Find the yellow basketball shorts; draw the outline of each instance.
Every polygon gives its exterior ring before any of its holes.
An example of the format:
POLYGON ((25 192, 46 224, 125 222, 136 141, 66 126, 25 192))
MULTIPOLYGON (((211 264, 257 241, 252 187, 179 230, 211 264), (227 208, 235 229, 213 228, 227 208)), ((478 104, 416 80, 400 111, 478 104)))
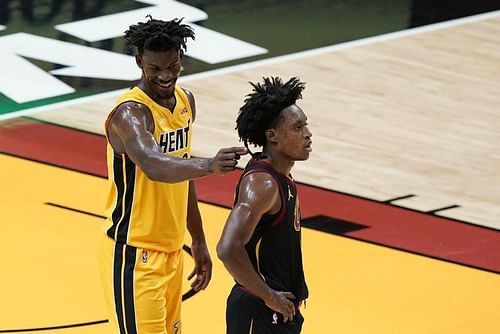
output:
POLYGON ((182 290, 183 258, 182 249, 170 253, 166 253, 142 249, 119 243, 103 234, 99 243, 99 265, 105 296, 109 310, 109 318, 113 334, 181 334, 181 308, 182 290))

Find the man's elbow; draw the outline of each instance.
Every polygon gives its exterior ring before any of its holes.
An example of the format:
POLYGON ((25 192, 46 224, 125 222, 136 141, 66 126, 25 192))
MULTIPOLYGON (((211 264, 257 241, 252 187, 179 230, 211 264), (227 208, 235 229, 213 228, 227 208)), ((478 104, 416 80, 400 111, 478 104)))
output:
POLYGON ((225 263, 230 260, 231 254, 230 248, 228 246, 222 239, 217 245, 216 250, 217 255, 220 260, 224 263, 225 263))

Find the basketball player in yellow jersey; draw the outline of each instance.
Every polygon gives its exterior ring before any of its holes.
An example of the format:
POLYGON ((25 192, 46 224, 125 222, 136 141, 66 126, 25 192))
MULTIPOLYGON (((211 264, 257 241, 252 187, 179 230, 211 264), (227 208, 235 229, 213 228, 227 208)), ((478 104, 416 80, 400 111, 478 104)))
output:
POLYGON ((195 38, 192 29, 179 20, 163 21, 150 18, 147 22, 130 26, 125 35, 127 45, 137 49, 136 61, 143 74, 138 84, 119 98, 115 107, 108 116, 105 127, 108 142, 107 155, 109 190, 107 205, 107 221, 100 243, 100 268, 106 298, 111 311, 110 318, 114 333, 129 334, 176 334, 181 333, 181 320, 180 315, 182 288, 183 259, 182 248, 186 227, 192 238, 192 251, 195 267, 188 279, 194 278, 191 285, 194 290, 206 289, 211 277, 212 264, 205 240, 195 189, 192 180, 212 173, 221 174, 234 170, 240 155, 248 153, 244 147, 221 148, 213 158, 190 158, 192 128, 196 116, 194 96, 191 92, 176 85, 181 69, 181 60, 186 47, 186 38, 195 38))

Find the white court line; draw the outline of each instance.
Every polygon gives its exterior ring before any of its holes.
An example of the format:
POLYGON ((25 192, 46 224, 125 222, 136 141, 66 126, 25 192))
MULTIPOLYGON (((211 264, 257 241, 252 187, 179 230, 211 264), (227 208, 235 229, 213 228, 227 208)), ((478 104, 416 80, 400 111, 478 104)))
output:
POLYGON ((14 118, 25 116, 30 116, 37 113, 64 107, 76 105, 86 103, 93 102, 104 98, 113 97, 117 97, 128 89, 128 88, 121 89, 112 91, 74 99, 66 101, 58 102, 51 104, 38 107, 31 108, 9 113, 8 114, 0 115, 0 121, 2 121, 14 118))
MULTIPOLYGON (((500 10, 447 21, 385 34, 333 45, 271 58, 251 62, 189 75, 180 77, 179 83, 187 82, 204 78, 251 69, 257 67, 324 54, 371 44, 377 43, 434 31, 500 17, 500 10)), ((4 115, 0 115, 0 121, 18 117, 32 115, 36 113, 63 107, 90 102, 114 96, 117 97, 124 92, 127 88, 108 92, 47 105, 31 108, 10 113, 4 115)))

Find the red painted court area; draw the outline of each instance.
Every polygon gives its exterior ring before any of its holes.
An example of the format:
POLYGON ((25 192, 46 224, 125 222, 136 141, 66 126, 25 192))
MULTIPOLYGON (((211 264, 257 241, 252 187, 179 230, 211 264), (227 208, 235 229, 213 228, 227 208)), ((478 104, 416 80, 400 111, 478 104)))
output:
POLYGON ((26 158, 51 164, 96 175, 106 176, 105 145, 105 137, 83 132, 72 129, 36 121, 24 118, 15 119, 0 123, 0 151, 9 154, 26 158))
MULTIPOLYGON (((355 239, 479 269, 500 274, 500 232, 468 223, 445 218, 347 194, 319 188, 299 183, 299 189, 304 226, 309 227, 355 239), (355 227, 339 233, 334 224, 349 224, 355 227), (308 221, 318 223, 309 225, 308 221)), ((28 119, 17 119, 2 123, 0 127, 0 152, 98 176, 106 177, 105 150, 105 137, 28 119)), ((196 181, 199 200, 228 208, 232 204, 234 188, 241 173, 237 171, 223 176, 211 176, 196 181)))

